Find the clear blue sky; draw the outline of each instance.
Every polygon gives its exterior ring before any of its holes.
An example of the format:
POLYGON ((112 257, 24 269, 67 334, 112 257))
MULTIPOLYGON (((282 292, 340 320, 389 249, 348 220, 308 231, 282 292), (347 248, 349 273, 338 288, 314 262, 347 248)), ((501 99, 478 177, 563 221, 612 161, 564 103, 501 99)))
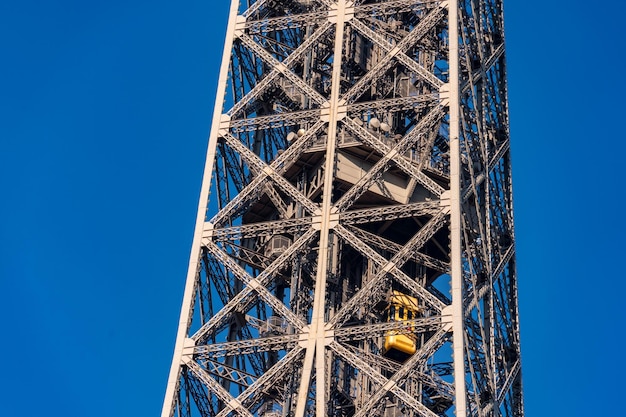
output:
MULTIPOLYGON (((159 415, 167 377, 180 306, 226 22, 228 1, 109 0, 105 1, 47 0, 0 3, 0 303, 0 416, 128 417, 159 415)), ((626 148, 624 131, 625 105, 623 17, 626 7, 616 0, 593 3, 578 1, 505 0, 508 58, 525 397, 528 416, 582 416, 621 415, 625 364, 622 341, 625 328, 624 215, 622 201, 626 148)))

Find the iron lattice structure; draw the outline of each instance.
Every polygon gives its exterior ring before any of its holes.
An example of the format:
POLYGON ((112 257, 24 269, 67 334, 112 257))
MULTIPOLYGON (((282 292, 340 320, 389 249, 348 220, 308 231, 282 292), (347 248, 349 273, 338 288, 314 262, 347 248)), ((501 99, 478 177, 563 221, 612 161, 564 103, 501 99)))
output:
POLYGON ((277 416, 523 416, 521 381, 503 25, 502 0, 417 1, 413 0, 267 0, 234 2, 231 9, 197 221, 177 340, 162 416, 277 416), (392 318, 389 294, 400 294, 417 305, 392 318), (412 345, 402 355, 390 348, 391 335, 412 345))

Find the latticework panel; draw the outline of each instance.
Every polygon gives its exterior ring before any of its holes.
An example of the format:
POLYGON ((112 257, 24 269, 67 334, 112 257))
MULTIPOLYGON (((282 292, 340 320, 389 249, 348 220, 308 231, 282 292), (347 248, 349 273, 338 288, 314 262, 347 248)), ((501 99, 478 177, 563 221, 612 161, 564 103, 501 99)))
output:
POLYGON ((175 354, 162 416, 409 416, 522 415, 508 129, 501 1, 393 1, 269 0, 233 3, 197 223, 175 354))

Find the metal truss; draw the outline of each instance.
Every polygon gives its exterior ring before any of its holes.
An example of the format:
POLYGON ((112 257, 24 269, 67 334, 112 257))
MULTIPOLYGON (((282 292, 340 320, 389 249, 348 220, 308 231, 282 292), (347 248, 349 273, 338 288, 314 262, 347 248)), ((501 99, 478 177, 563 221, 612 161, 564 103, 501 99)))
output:
POLYGON ((161 417, 446 416, 523 416, 505 57, 502 0, 232 0, 201 195, 176 345, 161 417), (388 308, 398 292, 415 301, 411 317, 392 320, 388 308), (411 341, 412 352, 394 351, 392 336, 411 341))

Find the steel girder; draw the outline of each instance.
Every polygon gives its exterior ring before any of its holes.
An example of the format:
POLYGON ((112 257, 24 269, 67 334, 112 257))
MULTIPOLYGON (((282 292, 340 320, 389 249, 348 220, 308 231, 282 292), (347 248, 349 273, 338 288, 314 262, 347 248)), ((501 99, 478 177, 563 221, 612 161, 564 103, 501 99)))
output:
POLYGON ((195 233, 178 335, 161 417, 252 416, 523 416, 521 377, 502 6, 501 0, 391 1, 355 0, 236 0, 232 2, 195 233), (415 318, 389 322, 386 312, 392 290, 417 299, 415 318), (402 356, 385 349, 385 340, 391 335, 403 335, 414 342, 415 353, 402 356))

